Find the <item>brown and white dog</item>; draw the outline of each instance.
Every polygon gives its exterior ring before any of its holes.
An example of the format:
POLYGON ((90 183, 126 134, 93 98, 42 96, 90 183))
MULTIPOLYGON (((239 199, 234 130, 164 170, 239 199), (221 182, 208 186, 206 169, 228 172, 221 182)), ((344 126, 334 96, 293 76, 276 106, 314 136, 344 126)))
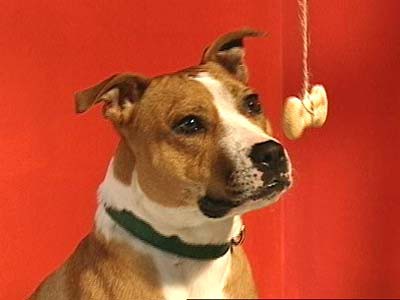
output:
POLYGON ((234 247, 215 258, 206 259, 190 258, 166 251, 132 234, 112 218, 107 209, 127 212, 147 224, 163 238, 175 237, 184 247, 211 246, 231 243, 242 232, 241 214, 273 204, 291 184, 291 167, 286 151, 272 135, 270 126, 262 111, 257 93, 247 85, 248 77, 244 57, 243 37, 261 37, 260 33, 248 28, 219 37, 204 53, 200 65, 174 73, 151 78, 130 74, 118 74, 76 95, 76 108, 78 113, 84 112, 97 103, 104 102, 104 114, 114 125, 121 138, 116 152, 109 165, 105 178, 98 191, 98 205, 93 232, 86 237, 62 267, 47 278, 29 299, 33 300, 58 299, 119 299, 257 298, 249 263, 240 245, 234 247))

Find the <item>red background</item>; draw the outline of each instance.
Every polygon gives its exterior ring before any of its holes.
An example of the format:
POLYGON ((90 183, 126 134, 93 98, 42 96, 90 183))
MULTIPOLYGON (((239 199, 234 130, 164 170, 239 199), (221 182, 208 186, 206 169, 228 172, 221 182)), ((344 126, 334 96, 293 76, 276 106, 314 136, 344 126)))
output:
POLYGON ((0 299, 22 299, 30 293, 44 276, 57 267, 72 251, 81 238, 91 230, 96 201, 95 194, 118 139, 109 124, 101 118, 99 108, 82 116, 74 115, 72 93, 117 72, 130 71, 151 75, 173 71, 197 63, 204 47, 219 34, 245 26, 262 29, 270 33, 267 39, 248 42, 248 61, 252 75, 251 84, 264 95, 264 103, 278 135, 290 150, 295 169, 295 187, 276 206, 247 215, 248 232, 246 245, 262 297, 400 297, 400 232, 399 228, 400 208, 397 184, 400 165, 396 155, 400 144, 399 124, 400 114, 400 21, 398 17, 400 2, 363 0, 351 1, 325 0, 311 1, 311 64, 314 82, 324 82, 329 94, 330 108, 327 124, 323 129, 309 131, 300 141, 292 142, 283 139, 280 127, 281 106, 284 97, 298 94, 301 86, 300 43, 297 3, 293 0, 247 1, 113 1, 1 1, 0 6, 0 86, 2 102, 0 124, 1 198, 0 205, 0 299))

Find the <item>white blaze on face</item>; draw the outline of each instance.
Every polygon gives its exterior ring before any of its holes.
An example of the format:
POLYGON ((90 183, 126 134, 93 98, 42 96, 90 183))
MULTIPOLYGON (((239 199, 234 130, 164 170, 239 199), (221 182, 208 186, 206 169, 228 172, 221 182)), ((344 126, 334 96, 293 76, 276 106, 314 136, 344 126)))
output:
POLYGON ((244 185, 246 190, 250 193, 255 189, 263 185, 261 177, 263 174, 254 167, 249 157, 249 154, 253 145, 273 139, 238 111, 235 100, 230 92, 226 89, 222 83, 207 73, 201 73, 193 79, 204 85, 212 96, 224 129, 225 135, 220 141, 220 145, 232 160, 238 173, 232 175, 238 177, 233 180, 237 183, 244 185))

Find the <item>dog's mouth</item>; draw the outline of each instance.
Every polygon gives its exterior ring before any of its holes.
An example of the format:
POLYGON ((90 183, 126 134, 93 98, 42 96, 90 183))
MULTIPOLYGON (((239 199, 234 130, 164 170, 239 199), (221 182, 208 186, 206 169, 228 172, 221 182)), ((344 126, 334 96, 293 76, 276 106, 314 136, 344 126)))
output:
POLYGON ((263 187, 258 189, 253 193, 249 195, 244 196, 240 194, 236 195, 231 199, 227 199, 215 198, 208 195, 204 196, 198 201, 198 205, 202 213, 206 216, 210 218, 219 218, 223 217, 229 213, 232 209, 238 207, 247 202, 252 201, 271 200, 290 187, 291 183, 290 179, 286 178, 275 179, 271 181, 263 187))
POLYGON ((291 181, 287 178, 283 178, 281 179, 277 179, 273 180, 269 183, 263 188, 259 191, 250 197, 251 200, 256 201, 262 199, 270 199, 274 197, 278 194, 289 188, 291 184, 291 181))

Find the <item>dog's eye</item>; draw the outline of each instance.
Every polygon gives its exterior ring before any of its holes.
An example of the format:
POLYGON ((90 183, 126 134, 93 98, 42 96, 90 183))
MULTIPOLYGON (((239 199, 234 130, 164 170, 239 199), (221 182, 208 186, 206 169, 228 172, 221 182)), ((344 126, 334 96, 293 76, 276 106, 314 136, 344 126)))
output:
POLYGON ((262 112, 262 108, 257 94, 249 94, 251 95, 247 95, 244 99, 244 106, 247 112, 252 115, 257 115, 261 113, 262 112))
POLYGON ((205 129, 200 118, 191 115, 186 117, 182 119, 173 126, 173 129, 176 133, 181 134, 188 135, 195 134, 201 132, 205 129))

